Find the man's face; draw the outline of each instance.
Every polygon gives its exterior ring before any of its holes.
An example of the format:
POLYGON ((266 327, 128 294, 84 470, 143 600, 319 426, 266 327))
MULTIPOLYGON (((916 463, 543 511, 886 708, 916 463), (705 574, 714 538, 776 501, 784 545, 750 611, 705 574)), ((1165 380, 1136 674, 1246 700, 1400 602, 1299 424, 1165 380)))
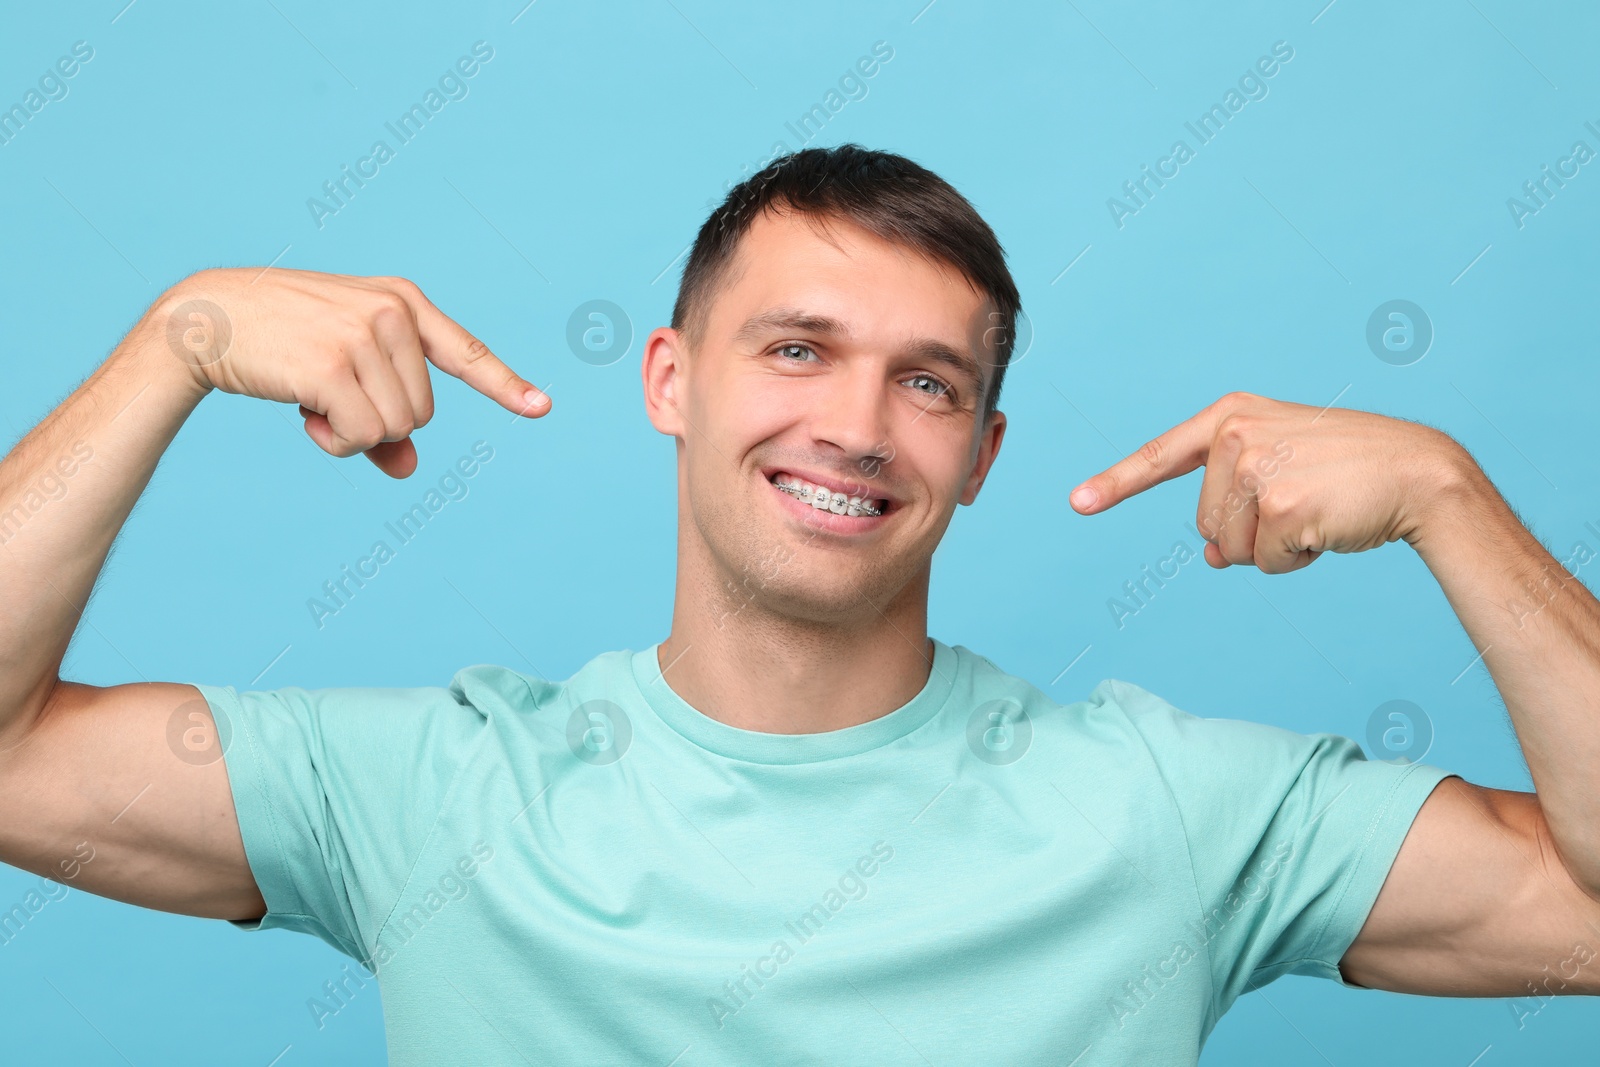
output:
POLYGON ((998 451, 1006 419, 997 412, 979 425, 998 338, 992 304, 956 270, 881 239, 850 222, 831 220, 825 233, 807 216, 767 212, 745 234, 732 269, 712 298, 703 338, 691 353, 678 331, 659 327, 647 340, 643 372, 651 420, 658 430, 679 438, 680 550, 690 578, 712 585, 730 613, 753 607, 824 624, 871 617, 904 591, 924 596, 929 561, 958 503, 972 504, 998 451), (856 514, 827 490, 858 498, 880 515, 856 514))

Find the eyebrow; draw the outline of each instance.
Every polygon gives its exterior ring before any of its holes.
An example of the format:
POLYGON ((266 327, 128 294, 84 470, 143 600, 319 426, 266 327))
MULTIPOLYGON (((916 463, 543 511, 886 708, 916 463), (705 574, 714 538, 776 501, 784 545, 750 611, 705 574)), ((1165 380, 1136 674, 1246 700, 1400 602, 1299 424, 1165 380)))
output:
MULTIPOLYGON (((852 333, 846 324, 835 318, 809 313, 797 308, 777 307, 758 313, 747 320, 734 332, 733 339, 736 343, 757 340, 767 334, 775 332, 803 332, 845 339, 852 333)), ((940 340, 924 337, 913 337, 903 351, 947 368, 970 387, 975 398, 981 396, 983 389, 982 373, 974 359, 940 340)))

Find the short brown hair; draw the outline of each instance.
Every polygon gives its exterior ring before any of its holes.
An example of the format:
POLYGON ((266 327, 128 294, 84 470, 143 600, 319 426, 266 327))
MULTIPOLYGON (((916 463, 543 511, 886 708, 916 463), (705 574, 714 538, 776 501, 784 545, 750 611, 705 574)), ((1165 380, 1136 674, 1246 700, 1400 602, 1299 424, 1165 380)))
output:
POLYGON ((996 304, 993 328, 999 331, 993 378, 987 390, 980 425, 997 407, 1003 378, 1013 351, 1020 297, 995 234, 969 202, 942 178, 903 156, 848 143, 832 148, 810 148, 781 156, 734 188, 700 228, 682 275, 671 323, 693 345, 703 334, 712 297, 733 260, 739 241, 762 212, 780 205, 820 219, 841 218, 854 223, 885 240, 907 246, 955 268, 996 304))

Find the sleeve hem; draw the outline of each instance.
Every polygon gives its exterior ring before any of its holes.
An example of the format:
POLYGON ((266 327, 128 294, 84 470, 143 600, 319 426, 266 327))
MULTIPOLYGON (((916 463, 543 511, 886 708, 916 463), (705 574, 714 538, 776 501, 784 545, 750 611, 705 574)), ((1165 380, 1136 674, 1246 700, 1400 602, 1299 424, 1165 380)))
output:
POLYGON ((218 736, 223 739, 223 760, 249 868, 267 907, 266 915, 254 920, 230 920, 237 928, 252 931, 288 925, 299 927, 297 920, 310 919, 283 866, 284 849, 277 816, 261 774, 262 753, 254 731, 232 687, 195 684, 212 709, 213 717, 221 716, 224 721, 218 724, 218 736), (240 746, 248 748, 247 754, 241 754, 240 746))
POLYGON ((1366 988, 1345 981, 1338 965, 1366 922, 1418 812, 1440 782, 1456 774, 1434 765, 1415 763, 1399 777, 1367 827, 1362 849, 1339 887, 1336 904, 1312 944, 1318 947, 1292 969, 1298 973, 1318 974, 1351 989, 1366 988), (1329 942, 1330 930, 1336 939, 1329 942))

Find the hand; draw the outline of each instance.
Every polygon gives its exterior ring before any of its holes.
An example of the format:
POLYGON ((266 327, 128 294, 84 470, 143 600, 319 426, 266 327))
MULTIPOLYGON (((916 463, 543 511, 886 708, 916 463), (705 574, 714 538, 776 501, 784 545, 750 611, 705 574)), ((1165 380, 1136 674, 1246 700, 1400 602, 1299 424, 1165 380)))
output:
POLYGON ((363 277, 302 271, 238 269, 203 270, 172 287, 147 313, 140 325, 153 333, 149 341, 183 362, 199 387, 298 405, 310 439, 330 454, 343 457, 361 452, 390 477, 408 477, 418 465, 410 434, 432 419, 434 404, 428 368, 429 362, 516 413, 536 418, 549 410, 549 399, 510 369, 480 341, 434 306, 411 281, 396 277, 363 277))
POLYGON ((1452 485, 1466 451, 1444 433, 1420 424, 1349 409, 1323 409, 1235 392, 1227 395, 1082 484, 1070 498, 1079 513, 1095 514, 1155 485, 1205 466, 1195 526, 1206 540, 1205 559, 1215 569, 1250 562, 1265 573, 1283 573, 1306 567, 1325 551, 1356 553, 1402 538, 1412 544, 1428 511, 1452 485))

